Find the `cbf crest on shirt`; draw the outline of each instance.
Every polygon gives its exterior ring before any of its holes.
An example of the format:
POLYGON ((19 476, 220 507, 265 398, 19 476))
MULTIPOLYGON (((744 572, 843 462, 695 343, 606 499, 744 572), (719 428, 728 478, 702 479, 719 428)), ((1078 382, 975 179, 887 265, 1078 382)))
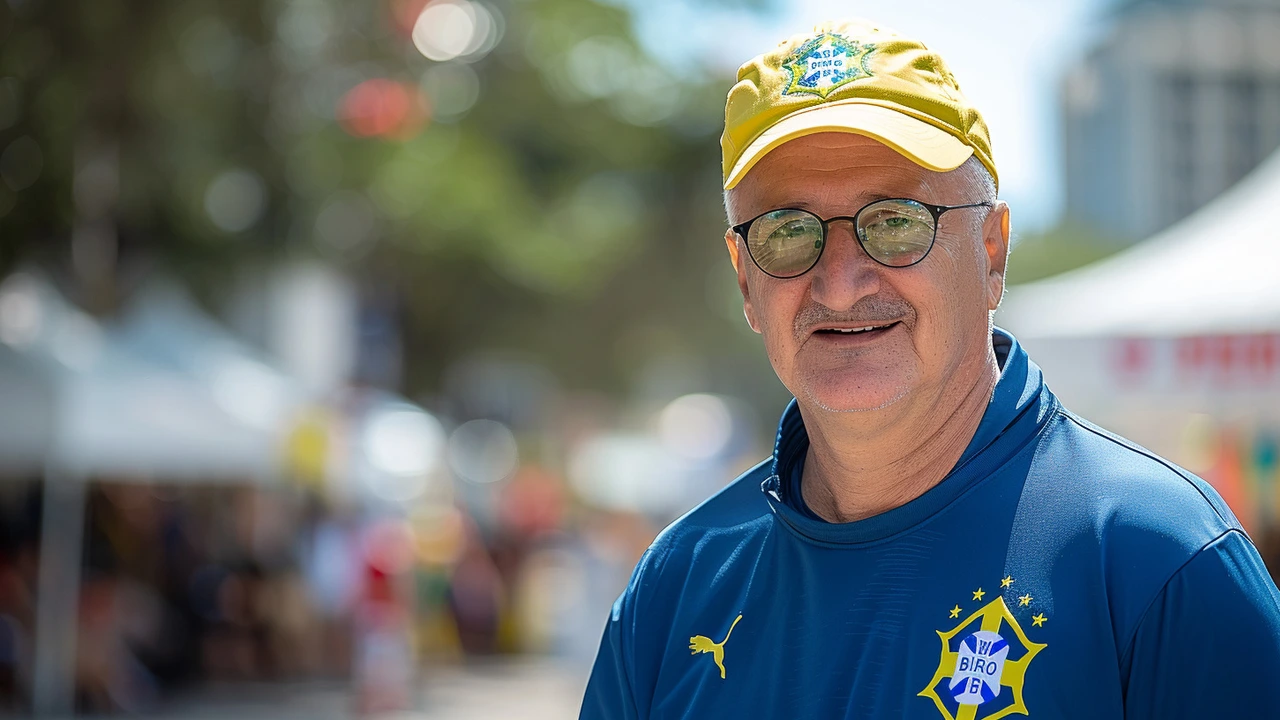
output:
POLYGON ((834 90, 854 80, 872 76, 867 61, 876 47, 872 44, 850 40, 836 33, 823 33, 800 46, 782 65, 791 72, 791 83, 782 93, 789 95, 803 93, 814 94, 824 99, 834 90))
MULTIPOLYGON (((1037 628, 1048 620, 1041 612, 1032 613, 1033 595, 1029 592, 1019 596, 1014 589, 1015 579, 1010 575, 1000 580, 1000 589, 990 601, 969 612, 958 603, 947 612, 948 618, 959 622, 946 631, 936 631, 942 644, 938 667, 929 683, 919 695, 933 700, 942 716, 948 720, 995 720, 1014 714, 1029 715, 1023 692, 1032 660, 1048 645, 1031 641, 1004 597, 1008 593, 1016 608, 1037 628)), ((981 603, 989 592, 979 587, 972 592, 971 603, 981 603)))

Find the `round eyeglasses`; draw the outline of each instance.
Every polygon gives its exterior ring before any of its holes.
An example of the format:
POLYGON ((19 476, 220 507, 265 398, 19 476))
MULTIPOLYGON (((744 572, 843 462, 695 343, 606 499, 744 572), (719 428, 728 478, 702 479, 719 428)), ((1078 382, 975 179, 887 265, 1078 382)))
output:
POLYGON ((870 258, 885 266, 899 268, 911 266, 923 260, 933 247, 941 215, 952 210, 979 207, 992 207, 994 203, 986 202, 952 206, 930 205, 908 198, 892 198, 873 202, 863 207, 853 216, 840 216, 824 220, 805 210, 790 208, 772 210, 731 228, 742 238, 753 261, 764 273, 776 278, 785 279, 800 276, 816 266, 825 248, 829 225, 840 220, 852 221, 858 242, 870 258))

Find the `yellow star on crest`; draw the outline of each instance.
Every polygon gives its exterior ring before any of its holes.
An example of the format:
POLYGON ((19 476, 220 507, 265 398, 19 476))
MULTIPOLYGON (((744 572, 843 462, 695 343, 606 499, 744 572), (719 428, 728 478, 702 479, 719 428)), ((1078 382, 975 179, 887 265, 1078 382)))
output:
POLYGON ((973 592, 973 600, 976 600, 980 601, 985 594, 985 593, 980 586, 976 591, 973 592))
POLYGON ((954 608, 949 611, 949 617, 953 619, 958 618, 961 612, 961 607, 957 604, 954 608))
POLYGON ((1033 622, 1033 626, 1038 627, 1042 625, 1048 619, 1042 614, 1038 614, 1032 617, 1033 622))
POLYGON ((1030 593, 1019 597, 1019 606, 1028 606, 1033 599, 1030 593))
POLYGON ((1001 589, 1006 588, 1010 586, 1015 580, 1011 576, 1007 576, 1001 580, 1001 589))

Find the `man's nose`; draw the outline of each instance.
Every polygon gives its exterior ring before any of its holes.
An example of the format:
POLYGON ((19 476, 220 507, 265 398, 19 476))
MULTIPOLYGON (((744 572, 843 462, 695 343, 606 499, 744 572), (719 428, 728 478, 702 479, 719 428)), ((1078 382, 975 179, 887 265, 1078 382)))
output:
POLYGON ((833 310, 840 311, 847 310, 864 297, 874 295, 879 291, 880 267, 862 248, 856 239, 851 221, 837 220, 830 224, 826 237, 827 245, 819 262, 813 270, 810 291, 813 300, 833 310))

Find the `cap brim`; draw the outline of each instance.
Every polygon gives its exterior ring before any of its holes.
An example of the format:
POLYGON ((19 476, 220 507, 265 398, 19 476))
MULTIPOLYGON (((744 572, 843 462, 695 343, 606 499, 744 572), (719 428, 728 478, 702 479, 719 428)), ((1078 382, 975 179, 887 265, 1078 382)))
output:
POLYGON ((762 157, 782 144, 804 136, 826 132, 842 132, 866 136, 887 145, 922 167, 939 172, 953 171, 973 155, 973 149, 951 134, 925 122, 890 108, 859 101, 845 101, 825 104, 791 114, 768 129, 748 145, 728 174, 724 185, 725 189, 732 189, 762 157))

